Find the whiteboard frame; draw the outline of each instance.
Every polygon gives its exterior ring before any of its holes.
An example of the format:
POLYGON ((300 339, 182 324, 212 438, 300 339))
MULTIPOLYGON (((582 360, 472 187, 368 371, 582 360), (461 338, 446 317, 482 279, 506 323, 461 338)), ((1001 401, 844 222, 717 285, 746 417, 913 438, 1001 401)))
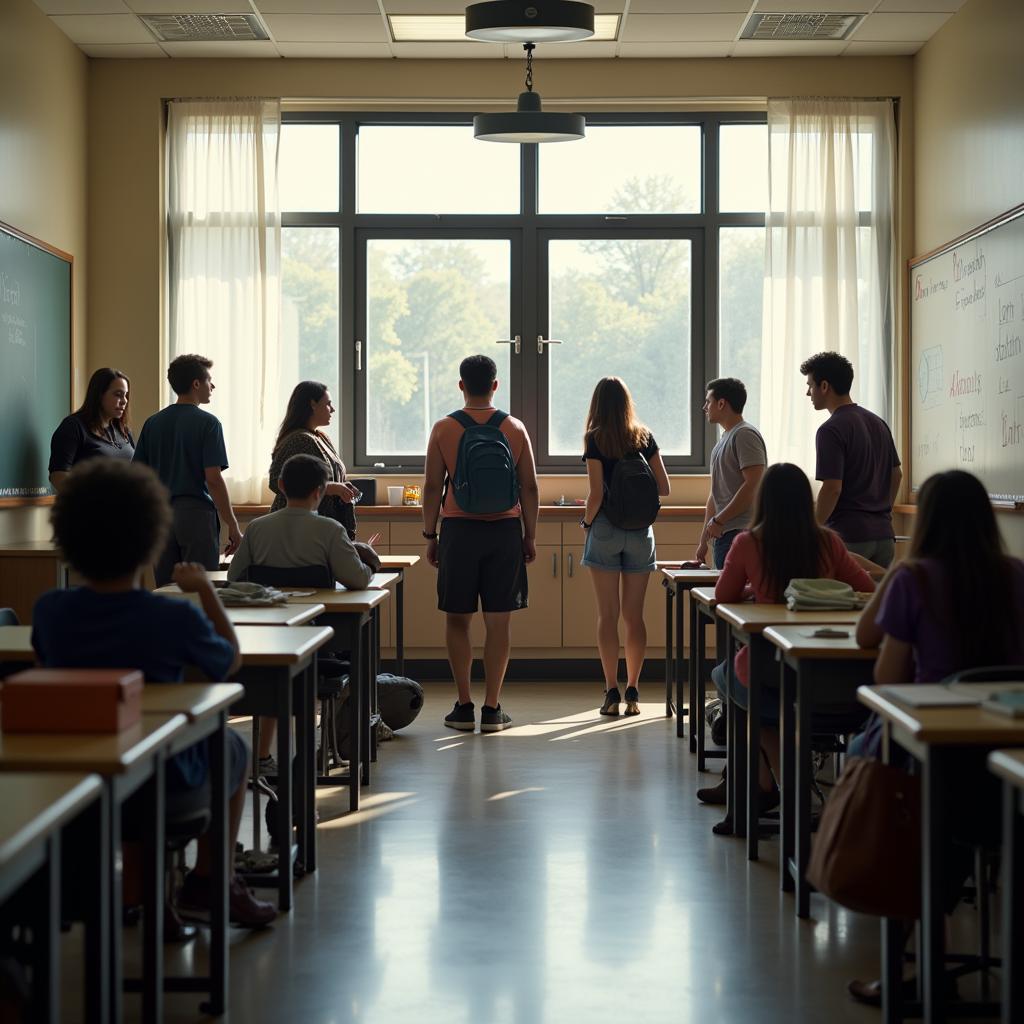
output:
MULTIPOLYGON (((937 257, 944 255, 967 242, 972 241, 1004 225, 1024 216, 1024 202, 975 228, 923 254, 910 258, 907 264, 906 291, 907 315, 907 356, 905 362, 904 395, 907 406, 909 442, 907 446, 906 461, 908 469, 909 494, 915 497, 920 488, 913 485, 913 438, 914 434, 913 377, 910 368, 913 352, 913 319, 912 312, 913 274, 915 269, 937 257)), ((1024 507, 1024 503, 996 498, 988 494, 995 508, 1020 511, 1024 507)))
MULTIPOLYGON (((69 357, 69 376, 67 384, 67 406, 69 415, 73 410, 73 384, 75 376, 75 348, 74 344, 75 318, 74 259, 73 255, 0 220, 0 231, 9 235, 67 263, 69 271, 69 325, 68 335, 69 357)), ((0 508, 53 505, 55 499, 55 495, 32 497, 0 497, 0 508)))

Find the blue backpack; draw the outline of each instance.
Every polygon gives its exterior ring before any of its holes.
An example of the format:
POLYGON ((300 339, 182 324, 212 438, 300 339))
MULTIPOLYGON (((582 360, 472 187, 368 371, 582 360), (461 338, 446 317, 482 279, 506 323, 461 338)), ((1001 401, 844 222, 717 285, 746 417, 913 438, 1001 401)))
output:
POLYGON ((474 515, 481 515, 505 512, 515 507, 519 499, 519 488, 514 457, 508 440, 500 429, 500 425, 507 417, 508 413, 497 411, 483 424, 479 424, 463 411, 459 410, 448 415, 465 428, 459 443, 454 475, 449 480, 456 503, 463 512, 474 515))

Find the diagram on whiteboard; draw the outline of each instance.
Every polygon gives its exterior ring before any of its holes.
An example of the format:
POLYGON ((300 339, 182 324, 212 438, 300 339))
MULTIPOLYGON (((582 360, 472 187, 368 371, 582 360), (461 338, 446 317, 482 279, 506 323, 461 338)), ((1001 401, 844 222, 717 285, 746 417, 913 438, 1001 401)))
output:
POLYGON ((924 409, 935 407, 941 402, 943 393, 943 363, 941 346, 934 346, 921 351, 918 368, 918 385, 920 401, 924 409))

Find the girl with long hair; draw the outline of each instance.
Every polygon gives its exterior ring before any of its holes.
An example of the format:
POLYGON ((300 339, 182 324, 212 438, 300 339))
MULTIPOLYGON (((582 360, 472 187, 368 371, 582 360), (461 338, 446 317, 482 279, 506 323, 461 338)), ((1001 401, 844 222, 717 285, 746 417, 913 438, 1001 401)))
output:
POLYGON ((670 485, 665 467, 652 432, 637 419, 631 394, 623 381, 616 377, 605 377, 598 382, 593 393, 584 434, 584 461, 588 470, 589 493, 581 525, 586 534, 582 564, 589 569, 598 605, 597 640, 606 685, 601 715, 618 715, 622 699, 618 686, 619 639, 618 624, 620 616, 624 624, 627 683, 625 694, 625 715, 639 715, 639 678, 646 652, 646 631, 643 614, 645 594, 651 573, 656 569, 653 527, 631 530, 615 527, 603 510, 608 488, 618 461, 639 452, 650 466, 661 497, 670 494, 670 485))
POLYGON ((81 462, 97 457, 111 457, 132 461, 135 449, 135 441, 129 427, 129 397, 130 381, 126 374, 116 368, 104 367, 96 370, 90 378, 84 399, 80 407, 62 421, 51 438, 51 455, 49 463, 49 479, 54 488, 58 490, 74 466, 81 462))
MULTIPOLYGON (((827 578, 849 583, 855 591, 873 591, 874 583, 847 550, 837 534, 817 524, 810 481, 797 465, 781 463, 767 467, 755 497, 752 526, 734 539, 714 591, 719 603, 741 602, 750 594, 757 603, 784 603, 784 591, 792 578, 827 578)), ((779 770, 778 697, 769 691, 762 701, 761 732, 763 757, 760 766, 761 809, 766 811, 778 803, 776 780, 779 770)), ((749 650, 744 646, 736 655, 734 667, 735 685, 730 688, 726 662, 716 666, 711 677, 722 695, 746 709, 749 672, 749 650)), ((709 805, 726 803, 725 780, 717 786, 697 791, 698 798, 709 805)), ((714 827, 715 834, 732 834, 732 823, 728 818, 714 827)))

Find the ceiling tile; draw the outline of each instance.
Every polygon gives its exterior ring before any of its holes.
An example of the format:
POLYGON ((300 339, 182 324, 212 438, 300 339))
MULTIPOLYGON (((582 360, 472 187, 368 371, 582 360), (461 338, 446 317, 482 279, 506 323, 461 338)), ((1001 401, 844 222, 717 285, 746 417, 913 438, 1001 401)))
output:
POLYGON ((290 14, 299 15, 303 14, 364 15, 379 15, 379 7, 376 0, 252 0, 254 7, 262 14, 290 14))
POLYGON ((877 0, 757 0, 755 11, 765 13, 844 13, 851 14, 868 12, 876 6, 877 0))
MULTIPOLYGON (((615 58, 617 44, 613 41, 602 42, 550 43, 537 44, 535 54, 538 60, 571 58, 580 59, 615 58)), ((521 45, 510 44, 505 46, 505 55, 510 58, 522 60, 524 56, 521 45)))
POLYGON ((378 15, 266 15, 265 20, 276 42, 388 42, 389 38, 382 18, 378 15))
POLYGON ((840 55, 847 46, 846 41, 820 41, 816 40, 800 41, 740 40, 733 46, 732 56, 737 57, 815 57, 840 55))
POLYGON ((496 43, 458 42, 412 42, 410 43, 392 43, 392 49, 396 57, 402 58, 425 59, 501 59, 504 55, 504 47, 496 43))
POLYGON ((863 42, 851 41, 842 56, 890 56, 911 55, 915 53, 925 44, 921 41, 881 42, 877 41, 869 42, 863 42))
POLYGON ((133 14, 122 15, 87 15, 53 16, 51 20, 73 41, 80 44, 93 43, 154 43, 154 37, 133 14))
POLYGON ((711 41, 725 41, 735 39, 745 19, 740 15, 631 15, 626 16, 624 28, 620 31, 620 39, 625 42, 661 42, 678 40, 711 41))
POLYGON ((944 12, 953 13, 957 11, 965 4, 967 0, 882 0, 877 9, 878 12, 901 12, 924 13, 944 12))
POLYGON ((109 14, 124 14, 131 13, 123 0, 35 0, 36 6, 49 15, 86 15, 109 14))
POLYGON ((734 44, 730 42, 697 42, 683 41, 681 42, 647 43, 622 43, 619 47, 619 56, 623 58, 714 58, 729 57, 734 44))
POLYGON ((277 48, 282 57, 291 58, 324 59, 389 59, 392 55, 391 47, 387 44, 369 43, 304 42, 294 42, 290 43, 278 43, 277 48))
POLYGON ((747 13, 751 6, 751 0, 631 0, 628 14, 663 14, 667 15, 747 13))
POLYGON ((280 56, 274 44, 268 41, 241 41, 237 42, 204 42, 162 43, 162 47, 171 58, 276 58, 280 56))
POLYGON ((907 13, 903 14, 889 13, 869 15, 855 31, 851 38, 860 41, 924 41, 933 36, 952 15, 948 13, 931 13, 925 14, 907 13))
POLYGON ((166 59, 167 55, 159 45, 155 43, 148 44, 84 44, 79 47, 90 58, 104 59, 166 59))
POLYGON ((252 7, 248 0, 125 0, 126 4, 137 14, 252 14, 252 7))

